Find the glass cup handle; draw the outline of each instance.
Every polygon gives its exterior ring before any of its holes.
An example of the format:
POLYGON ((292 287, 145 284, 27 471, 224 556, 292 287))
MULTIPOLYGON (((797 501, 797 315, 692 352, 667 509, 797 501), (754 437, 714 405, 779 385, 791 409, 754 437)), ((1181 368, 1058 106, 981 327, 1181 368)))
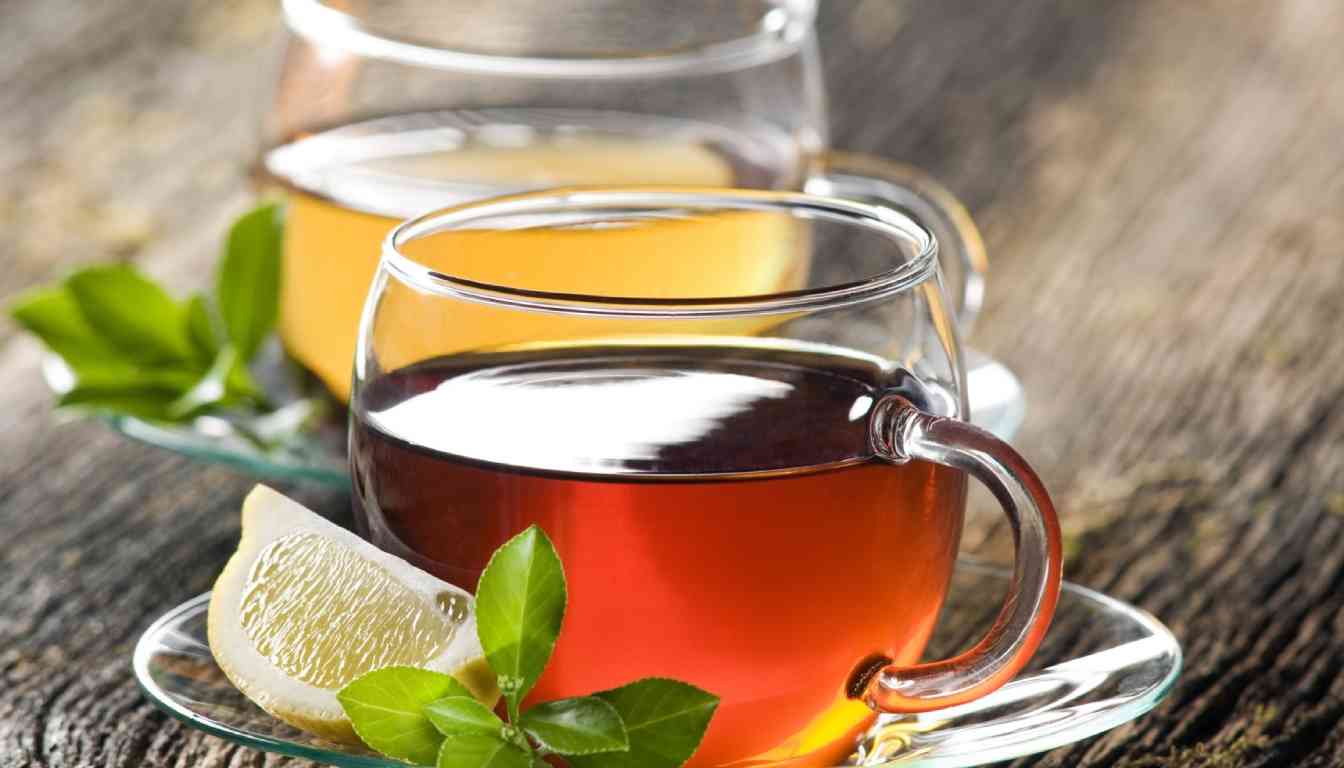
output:
POLYGON ((1060 531, 1051 499, 1038 476, 1013 448, 982 429, 957 419, 932 416, 898 395, 886 395, 875 405, 869 426, 872 446, 879 457, 896 464, 918 459, 962 470, 984 483, 1001 504, 1012 527, 1015 541, 1015 566, 1006 602, 988 633, 971 649, 950 659, 908 666, 885 663, 858 671, 850 686, 850 694, 880 711, 900 713, 922 712, 962 704, 990 693, 1014 677, 1038 648, 1053 616, 1060 589, 1062 558, 1060 531))
POLYGON ((820 156, 816 171, 807 180, 805 192, 886 205, 907 213, 930 229, 938 241, 944 259, 944 273, 960 285, 960 290, 949 289, 955 301, 957 326, 963 337, 969 333, 983 304, 988 263, 984 242, 968 211, 953 194, 927 174, 913 167, 867 155, 829 150, 820 156))

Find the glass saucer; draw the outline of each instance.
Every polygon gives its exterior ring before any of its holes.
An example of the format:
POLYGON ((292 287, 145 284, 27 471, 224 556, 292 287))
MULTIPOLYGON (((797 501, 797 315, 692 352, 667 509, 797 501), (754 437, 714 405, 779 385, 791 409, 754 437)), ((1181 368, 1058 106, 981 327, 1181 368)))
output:
MULTIPOLYGON (((1044 751, 1101 733, 1146 713, 1168 694, 1181 668, 1181 649, 1169 630, 1148 613, 1089 589, 1065 583, 1052 628, 1028 670, 994 694, 970 704, 915 716, 883 716, 864 737, 846 765, 879 766, 975 766, 1044 751)), ((146 630, 134 650, 133 667, 139 684, 156 706, 193 727, 244 746, 348 768, 405 768, 405 764, 370 753, 324 742, 270 717, 235 690, 215 663, 206 640, 207 593, 172 609, 146 630)), ((947 607, 929 649, 930 658, 950 655, 977 639, 997 613, 1008 582, 1008 570, 964 560, 958 563, 947 607)))
MULTIPOLYGON (((247 438, 222 419, 202 417, 188 424, 163 424, 123 415, 107 415, 101 419, 114 431, 128 438, 177 453, 198 462, 223 465, 263 478, 310 481, 341 489, 349 489, 344 437, 344 417, 330 418, 318 429, 291 437, 282 444, 266 448, 247 438)), ((973 349, 965 349, 973 422, 1007 441, 1014 435, 1022 422, 1025 406, 1022 387, 1014 374, 999 362, 973 349)), ((45 361, 43 372, 49 387, 58 395, 70 387, 71 377, 60 358, 52 356, 45 361)), ((305 405, 298 394, 282 395, 278 398, 278 410, 305 405)))

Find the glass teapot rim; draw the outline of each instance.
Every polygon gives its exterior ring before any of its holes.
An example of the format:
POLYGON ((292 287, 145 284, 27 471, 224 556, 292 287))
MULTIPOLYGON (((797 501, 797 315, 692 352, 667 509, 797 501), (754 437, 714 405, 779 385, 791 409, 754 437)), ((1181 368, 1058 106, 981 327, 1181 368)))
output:
POLYGON ((797 50, 811 33, 818 0, 765 0, 762 11, 746 33, 728 40, 678 46, 647 52, 581 52, 574 54, 507 55, 436 45, 376 28, 359 15, 336 7, 328 0, 281 0, 282 12, 287 28, 320 48, 340 50, 353 55, 417 67, 493 75, 549 78, 618 79, 692 75, 743 69, 783 58, 797 50))

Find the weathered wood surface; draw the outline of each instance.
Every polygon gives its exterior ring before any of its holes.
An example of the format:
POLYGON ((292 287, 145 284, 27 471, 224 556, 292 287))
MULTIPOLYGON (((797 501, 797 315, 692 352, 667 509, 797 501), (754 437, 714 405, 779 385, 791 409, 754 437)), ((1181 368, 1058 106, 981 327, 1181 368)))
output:
MULTIPOLYGON (((1172 699, 1136 725, 1023 763, 1050 766, 1332 766, 1344 763, 1344 341, 1344 5, 1334 0, 1151 0, 1116 2, 827 2, 821 23, 837 144, 919 164, 965 197, 985 231, 994 265, 989 304, 972 342, 1013 366, 1025 383, 1032 405, 1019 443, 1056 493, 1070 539, 1069 577, 1145 607, 1165 619, 1186 644, 1188 668, 1172 699)), ((223 225, 247 200, 243 172, 266 91, 278 20, 270 0, 0 1, 0 299, 85 260, 127 256, 183 287, 199 280, 223 225)), ((208 587, 237 538, 237 504, 249 480, 120 440, 95 425, 53 423, 34 345, 0 326, 0 679, 0 763, 8 766, 257 765, 284 762, 193 732, 153 710, 131 681, 127 654, 136 636, 155 615, 208 587)), ((1005 532, 975 524, 965 548, 994 554, 1005 532)), ((300 487, 304 500, 340 513, 344 500, 300 487)))

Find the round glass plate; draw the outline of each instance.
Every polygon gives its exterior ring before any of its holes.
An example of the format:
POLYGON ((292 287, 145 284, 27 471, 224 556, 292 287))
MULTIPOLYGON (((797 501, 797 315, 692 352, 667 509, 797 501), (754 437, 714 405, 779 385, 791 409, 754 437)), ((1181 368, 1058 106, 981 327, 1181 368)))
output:
MULTIPOLYGON (((970 704, 915 716, 882 716, 857 745, 847 765, 975 766, 1039 752, 1087 738, 1132 720, 1155 706, 1169 691, 1181 668, 1181 649, 1172 634, 1150 614, 1091 590, 1065 583, 1052 628, 1030 667, 998 692, 970 704)), ((150 626, 136 646, 132 665, 139 684, 155 705, 193 727, 244 746, 350 768, 405 768, 403 763, 313 738, 265 714, 233 687, 215 663, 206 639, 208 593, 176 607, 150 626)), ((1007 570, 965 560, 959 562, 946 608, 929 649, 930 658, 950 655, 975 640, 997 613, 1008 582, 1007 570)))
MULTIPOLYGON (((321 427, 292 436, 277 444, 266 445, 222 419, 202 416, 187 424, 163 424, 128 416, 110 415, 101 418, 111 429, 127 437, 201 462, 224 465, 263 478, 311 481, 339 489, 349 489, 344 436, 344 418, 327 417, 321 427)), ((1002 364, 972 349, 964 350, 973 422, 1008 441, 1020 427, 1025 409, 1022 387, 1014 374, 1002 364)), ((315 401, 293 393, 288 400, 282 395, 273 419, 278 425, 308 417, 315 401)), ((50 355, 42 368, 49 387, 58 395, 68 390, 72 379, 62 360, 50 355)), ((265 367, 284 364, 264 362, 265 367)))

